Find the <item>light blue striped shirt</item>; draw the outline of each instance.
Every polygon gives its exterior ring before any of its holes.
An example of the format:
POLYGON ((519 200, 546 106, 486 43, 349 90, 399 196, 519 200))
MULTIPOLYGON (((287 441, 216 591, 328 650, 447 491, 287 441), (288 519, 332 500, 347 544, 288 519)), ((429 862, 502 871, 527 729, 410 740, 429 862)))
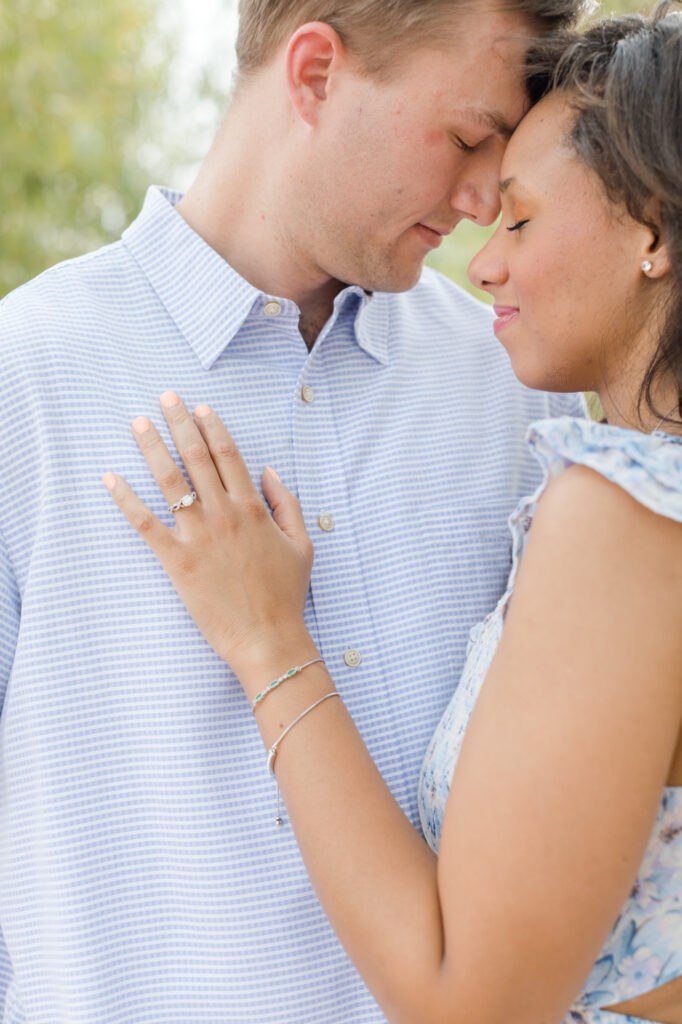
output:
POLYGON ((310 354, 298 330, 298 309, 291 301, 261 294, 231 269, 172 209, 179 196, 151 188, 142 213, 117 244, 53 268, 0 303, 1 452, 0 565, 0 1021, 9 1024, 373 1024, 384 1019, 332 932, 309 884, 291 828, 274 825, 275 791, 252 714, 237 682, 200 636, 157 560, 116 509, 99 478, 106 469, 120 472, 164 521, 171 518, 129 431, 134 416, 151 413, 170 445, 157 396, 173 388, 190 404, 208 401, 228 423, 256 479, 268 462, 299 495, 317 553, 306 621, 373 756, 405 811, 417 826, 417 780, 425 748, 460 675, 469 628, 496 604, 510 567, 509 511, 539 483, 538 469, 522 440, 531 420, 583 412, 580 399, 533 393, 514 381, 506 355, 491 332, 491 312, 431 270, 407 295, 367 294, 353 286, 338 295, 333 314, 310 354))

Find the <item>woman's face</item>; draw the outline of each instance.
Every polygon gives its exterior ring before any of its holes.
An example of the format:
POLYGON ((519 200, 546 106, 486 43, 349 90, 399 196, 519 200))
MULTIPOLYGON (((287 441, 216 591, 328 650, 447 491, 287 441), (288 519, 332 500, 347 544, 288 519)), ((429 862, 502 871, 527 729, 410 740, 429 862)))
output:
POLYGON ((646 279, 641 266, 653 239, 650 231, 607 202, 599 177, 580 160, 566 139, 573 117, 567 99, 552 93, 531 110, 512 137, 504 157, 501 175, 502 219, 496 233, 470 264, 469 275, 475 285, 493 294, 497 315, 495 332, 509 355, 515 375, 529 387, 554 391, 599 391, 615 385, 621 393, 624 379, 637 389, 651 353, 651 341, 643 327, 651 302, 651 282, 646 279))

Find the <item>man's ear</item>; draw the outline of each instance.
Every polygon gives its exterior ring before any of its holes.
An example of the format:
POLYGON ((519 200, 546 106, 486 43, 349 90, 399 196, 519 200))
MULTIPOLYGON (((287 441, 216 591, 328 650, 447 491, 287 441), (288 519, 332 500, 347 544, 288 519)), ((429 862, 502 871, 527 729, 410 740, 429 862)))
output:
POLYGON ((302 120, 312 127, 317 122, 321 105, 327 100, 332 76, 345 60, 346 52, 340 36, 332 27, 323 22, 312 22, 301 26, 291 37, 286 50, 285 65, 288 94, 292 105, 302 120))

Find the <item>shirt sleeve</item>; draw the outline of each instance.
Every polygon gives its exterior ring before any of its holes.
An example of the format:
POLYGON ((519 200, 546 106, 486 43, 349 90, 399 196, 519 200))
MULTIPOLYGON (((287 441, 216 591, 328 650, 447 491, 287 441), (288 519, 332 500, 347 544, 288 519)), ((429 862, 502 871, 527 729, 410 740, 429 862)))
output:
POLYGON ((1 715, 5 697, 14 659, 20 622, 21 602, 18 586, 13 572, 4 538, 0 535, 0 717, 1 715))

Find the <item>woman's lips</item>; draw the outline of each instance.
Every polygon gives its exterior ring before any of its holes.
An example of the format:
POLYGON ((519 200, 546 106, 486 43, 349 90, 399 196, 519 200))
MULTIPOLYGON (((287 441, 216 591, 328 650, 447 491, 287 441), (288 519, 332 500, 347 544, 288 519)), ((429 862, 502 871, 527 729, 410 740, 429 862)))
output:
POLYGON ((507 326, 516 319, 519 313, 519 309, 515 307, 500 306, 496 305, 493 307, 497 318, 494 323, 493 328, 495 333, 507 326))

